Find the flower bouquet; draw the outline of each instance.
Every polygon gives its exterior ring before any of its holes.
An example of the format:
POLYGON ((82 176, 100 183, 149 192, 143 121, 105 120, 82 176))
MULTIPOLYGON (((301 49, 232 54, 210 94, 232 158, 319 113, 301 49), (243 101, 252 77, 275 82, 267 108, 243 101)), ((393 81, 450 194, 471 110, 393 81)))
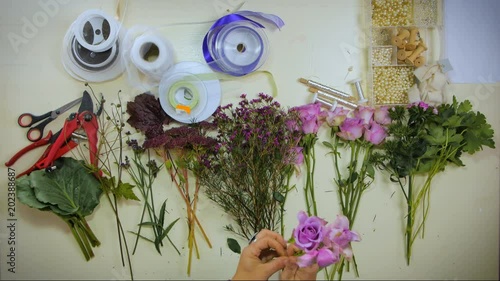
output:
MULTIPOLYGON (((342 213, 350 222, 353 226, 363 192, 368 189, 375 177, 375 171, 374 167, 376 163, 372 155, 375 148, 382 144, 387 136, 387 130, 386 125, 391 122, 387 106, 375 108, 362 106, 351 112, 341 107, 337 107, 334 111, 323 111, 322 115, 325 121, 331 129, 331 141, 322 143, 328 147, 333 158, 336 181, 342 213), (348 159, 348 163, 345 168, 341 168, 340 163, 340 158, 346 152, 348 159)), ((337 271, 339 274, 339 279, 341 278, 345 260, 340 261, 332 270, 331 275, 327 278, 332 279, 337 271)), ((357 265, 353 256, 355 274, 358 276, 357 265)))
POLYGON ((293 188, 289 186, 289 180, 294 171, 294 167, 297 155, 296 147, 300 136, 298 131, 288 129, 287 124, 299 122, 297 115, 282 109, 279 103, 271 97, 260 93, 258 98, 249 100, 243 94, 237 108, 230 104, 218 108, 214 115, 214 123, 217 129, 217 144, 214 151, 207 154, 197 172, 201 184, 206 188, 206 195, 226 212, 232 216, 238 225, 238 230, 229 225, 226 229, 248 239, 255 233, 263 229, 277 230, 280 222, 283 230, 282 219, 287 193, 293 188))
POLYGON ((293 236, 289 241, 300 249, 299 253, 298 264, 299 267, 306 267, 316 262, 320 268, 325 268, 338 262, 343 257, 349 260, 352 258, 352 252, 350 244, 353 241, 360 241, 359 235, 349 229, 349 221, 345 216, 337 215, 336 219, 333 223, 329 224, 323 219, 316 216, 308 216, 304 211, 300 211, 297 216, 299 224, 293 231, 293 236))
POLYGON ((376 156, 383 160, 380 167, 389 172, 391 181, 398 183, 404 196, 407 208, 405 235, 406 235, 406 261, 409 266, 412 252, 412 246, 419 234, 424 235, 425 222, 429 213, 431 184, 436 175, 444 171, 447 165, 452 163, 458 166, 465 166, 460 159, 464 153, 473 154, 486 146, 491 148, 495 147, 491 125, 487 123, 485 116, 479 112, 473 112, 469 101, 458 103, 454 97, 452 104, 443 104, 437 107, 432 107, 422 102, 412 104, 406 107, 402 106, 396 106, 389 111, 392 122, 389 126, 390 139, 383 146, 382 153, 376 156))

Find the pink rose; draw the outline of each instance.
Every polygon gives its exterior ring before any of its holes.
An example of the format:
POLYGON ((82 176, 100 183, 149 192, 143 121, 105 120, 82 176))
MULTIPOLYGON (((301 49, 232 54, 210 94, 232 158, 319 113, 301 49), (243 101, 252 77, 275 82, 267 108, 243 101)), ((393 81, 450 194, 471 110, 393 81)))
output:
POLYGON ((350 111, 340 106, 337 106, 334 111, 323 111, 321 115, 321 119, 326 121, 327 125, 331 127, 335 127, 340 126, 340 125, 347 117, 350 111))
POLYGON ((377 123, 375 122, 370 123, 372 124, 367 125, 364 133, 364 137, 366 141, 370 142, 375 145, 377 145, 381 143, 387 136, 387 134, 386 129, 377 123))
POLYGON ((358 118, 346 118, 342 124, 340 126, 340 132, 337 133, 338 136, 345 140, 355 140, 359 138, 363 135, 364 129, 363 120, 358 118))
POLYGON ((302 122, 302 129, 304 134, 316 133, 321 125, 321 121, 319 119, 321 112, 321 107, 319 103, 312 103, 301 106, 293 108, 299 112, 299 116, 302 122))
POLYGON ((386 106, 381 106, 376 109, 374 113, 374 121, 378 123, 378 124, 385 125, 390 124, 392 120, 391 119, 389 115, 389 108, 386 106))
POLYGON ((357 118, 361 119, 363 120, 363 124, 369 124, 373 118, 374 113, 374 109, 371 107, 365 106, 361 106, 356 109, 354 117, 357 118))
POLYGON ((297 216, 299 221, 299 225, 294 229, 294 233, 295 243, 299 248, 307 252, 313 251, 317 249, 322 241, 324 236, 327 230, 325 227, 326 223, 327 222, 315 216, 308 217, 304 211, 300 211, 297 216))

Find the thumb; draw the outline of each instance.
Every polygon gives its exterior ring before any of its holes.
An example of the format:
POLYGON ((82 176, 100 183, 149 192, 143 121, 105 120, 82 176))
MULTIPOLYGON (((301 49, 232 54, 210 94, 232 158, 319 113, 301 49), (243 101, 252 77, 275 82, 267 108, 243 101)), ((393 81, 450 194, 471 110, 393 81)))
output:
POLYGON ((287 258, 282 256, 274 259, 266 263, 261 265, 261 268, 264 273, 269 276, 270 276, 276 272, 284 268, 288 259, 287 258))

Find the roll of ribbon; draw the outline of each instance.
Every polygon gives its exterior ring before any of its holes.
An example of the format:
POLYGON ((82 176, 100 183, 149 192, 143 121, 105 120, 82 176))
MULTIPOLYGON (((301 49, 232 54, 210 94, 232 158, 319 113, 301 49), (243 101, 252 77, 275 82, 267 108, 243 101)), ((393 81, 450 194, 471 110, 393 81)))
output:
POLYGON ((196 62, 181 62, 173 66, 162 78, 159 85, 159 97, 160 103, 164 111, 175 120, 182 123, 195 123, 203 121, 210 117, 215 111, 220 104, 221 98, 221 90, 220 83, 210 68, 203 64, 196 62))
POLYGON ((269 43, 263 30, 264 26, 255 20, 248 18, 251 17, 273 23, 276 27, 280 28, 285 24, 278 16, 256 12, 248 11, 242 11, 227 15, 217 20, 204 37, 202 48, 205 60, 213 70, 235 76, 242 76, 252 72, 260 68, 267 58, 269 46, 269 43))
POLYGON ((158 86, 159 82, 164 74, 174 65, 174 53, 171 43, 151 28, 146 26, 134 26, 128 30, 123 41, 123 50, 122 55, 129 83, 134 87, 143 91, 148 91, 153 88, 158 86))
POLYGON ((123 36, 124 30, 116 20, 105 13, 101 10, 88 10, 81 14, 73 23, 68 30, 63 40, 62 62, 64 67, 69 74, 76 79, 81 81, 96 82, 101 82, 113 79, 120 75, 124 69, 124 65, 120 56, 120 40, 123 36))

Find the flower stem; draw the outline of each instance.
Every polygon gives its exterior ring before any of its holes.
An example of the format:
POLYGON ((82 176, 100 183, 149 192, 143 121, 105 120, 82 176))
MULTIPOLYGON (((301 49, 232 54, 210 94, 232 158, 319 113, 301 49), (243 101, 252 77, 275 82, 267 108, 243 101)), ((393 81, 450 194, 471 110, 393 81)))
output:
POLYGON ((413 203, 412 199, 413 185, 412 187, 413 180, 413 176, 409 175, 408 195, 407 205, 408 211, 407 217, 406 236, 406 247, 407 263, 408 267, 410 265, 411 251, 413 223, 413 211, 412 207, 413 203))

